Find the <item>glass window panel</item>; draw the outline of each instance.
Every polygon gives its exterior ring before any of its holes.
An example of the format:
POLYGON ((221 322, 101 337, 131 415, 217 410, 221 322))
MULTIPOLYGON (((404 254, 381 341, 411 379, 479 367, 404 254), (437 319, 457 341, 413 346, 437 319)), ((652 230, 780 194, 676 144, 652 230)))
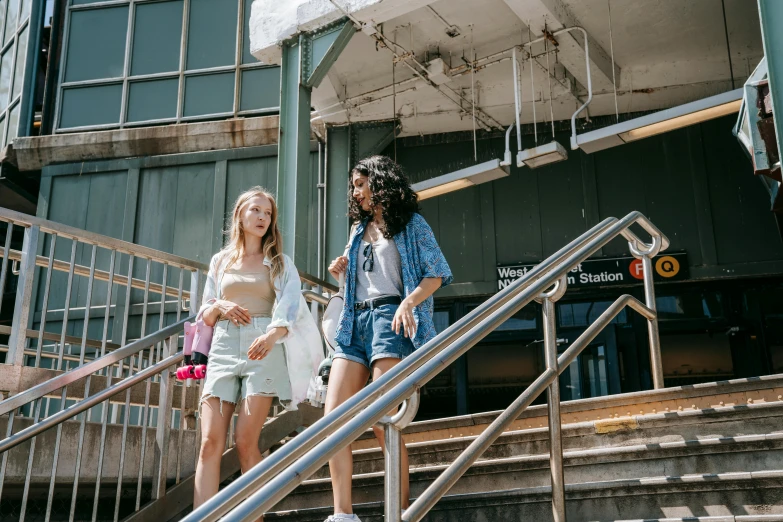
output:
POLYGON ((656 297, 656 305, 660 320, 673 319, 714 319, 723 317, 722 301, 720 293, 714 292, 691 292, 673 296, 660 296, 656 297))
POLYGON ((60 128, 69 128, 104 124, 119 123, 122 92, 122 84, 114 84, 110 85, 94 86, 64 89, 62 92, 60 128))
POLYGON ((128 18, 128 6, 105 8, 77 11, 72 12, 68 38, 65 81, 68 82, 104 78, 118 77, 123 75, 126 37, 128 18))
POLYGON ((179 65, 183 4, 182 0, 158 2, 137 5, 134 26, 131 72, 132 75, 150 74, 164 72, 179 71, 179 65))
POLYGON ((191 0, 190 7, 187 56, 187 70, 193 70, 220 66, 235 65, 236 51, 238 5, 238 0, 191 0))
POLYGON ((254 63, 258 63, 258 61, 250 52, 249 22, 253 0, 244 0, 244 8, 243 37, 242 64, 254 63))
POLYGON ((21 10, 21 14, 19 18, 19 26, 30 14, 32 4, 32 0, 21 0, 22 4, 21 10))
POLYGON ((134 82, 129 84, 128 121, 137 122, 176 117, 179 78, 159 80, 134 82))
POLYGON ((26 55, 29 31, 28 32, 29 25, 20 35, 17 44, 17 52, 13 82, 13 86, 12 101, 20 94, 24 81, 24 71, 26 63, 26 55))
POLYGON ((19 116, 21 104, 17 103, 11 111, 9 118, 9 124, 8 131, 6 137, 3 142, 5 146, 6 145, 18 136, 18 128, 19 116))
POLYGON ((20 0, 8 0, 8 10, 6 14, 4 41, 5 44, 14 36, 17 26, 19 10, 19 4, 20 0))
POLYGON ((185 95, 184 116, 193 116, 233 112, 234 84, 235 72, 187 77, 185 85, 185 95))
POLYGON ((537 328, 537 318, 540 313, 539 307, 533 306, 527 306, 518 312, 498 327, 495 331, 511 331, 534 330, 537 328))
POLYGON ((12 64, 14 53, 14 48, 9 48, 0 60, 0 111, 4 111, 8 104, 8 97, 11 86, 12 64))
POLYGON ((72 5, 76 5, 87 4, 105 1, 106 0, 73 0, 71 1, 72 5))
POLYGON ((269 67, 242 71, 242 79, 240 103, 240 110, 251 110, 267 108, 279 107, 280 101, 280 67, 269 67))

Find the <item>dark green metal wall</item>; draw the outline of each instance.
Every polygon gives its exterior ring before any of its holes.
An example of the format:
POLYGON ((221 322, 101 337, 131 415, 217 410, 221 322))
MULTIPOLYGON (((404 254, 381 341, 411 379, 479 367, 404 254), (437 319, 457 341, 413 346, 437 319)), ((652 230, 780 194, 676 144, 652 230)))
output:
MULTIPOLYGON (((275 194, 277 187, 277 146, 265 146, 245 149, 51 166, 44 168, 37 216, 207 263, 213 254, 222 247, 226 220, 239 193, 254 185, 262 185, 275 194)), ((318 153, 309 155, 313 182, 303 199, 311 203, 304 205, 302 217, 306 222, 308 237, 315 238, 317 233, 317 169, 318 153)), ((64 303, 67 280, 67 273, 54 273, 49 303, 64 303)), ((312 241, 296 262, 299 269, 312 274, 316 271, 316 242, 312 241)), ((75 278, 70 304, 71 308, 83 307, 86 301, 87 279, 75 278)), ((55 259, 69 261, 71 241, 63 240, 57 242, 55 259)), ((100 282, 94 286, 92 304, 105 302, 106 284, 100 282)), ((76 263, 89 267, 90 249, 81 244, 77 251, 76 263)), ((71 314, 68 334, 81 335, 82 322, 77 314, 71 314)), ((95 317, 90 320, 90 338, 99 338, 104 319, 95 317)), ((96 269, 109 270, 109 253, 102 251, 96 262, 96 269)), ((38 281, 35 311, 39 312, 43 297, 43 284, 38 281)), ((130 319, 131 338, 139 331, 141 318, 137 316, 130 319)), ((143 279, 146 265, 140 260, 134 267, 134 276, 143 279)), ((61 321, 47 321, 47 331, 60 332, 61 321)), ((151 276, 151 282, 161 283, 161 269, 157 265, 151 276)), ((143 298, 140 291, 133 291, 131 303, 141 303, 143 298)), ((127 260, 119 260, 117 266, 121 273, 127 272, 127 260)), ((173 322, 175 314, 167 312, 166 323, 173 322)), ((48 239, 40 252, 49 254, 48 239)), ((158 319, 151 315, 150 324, 158 325, 158 319)), ((116 291, 112 302, 118 303, 116 291)))
MULTIPOLYGON (((434 230, 454 273, 456 284, 438 293, 442 296, 495 293, 497 263, 538 262, 607 216, 620 217, 635 209, 644 213, 670 237, 672 251, 687 251, 692 279, 783 274, 783 246, 764 186, 755 178, 750 165, 731 133, 734 117, 727 117, 590 155, 570 150, 568 161, 533 170, 514 168, 510 177, 422 202, 422 212, 434 230)), ((475 163, 469 135, 455 134, 397 140, 397 156, 413 183, 475 163)), ((478 141, 479 161, 502 157, 504 144, 501 137, 478 141)), ((606 256, 628 254, 627 244, 617 239, 599 254, 606 256)), ((524 146, 532 146, 533 136, 523 137, 524 146)), ((567 142, 567 136, 558 136, 562 144, 567 142)), ((394 156, 391 145, 385 153, 394 156)))

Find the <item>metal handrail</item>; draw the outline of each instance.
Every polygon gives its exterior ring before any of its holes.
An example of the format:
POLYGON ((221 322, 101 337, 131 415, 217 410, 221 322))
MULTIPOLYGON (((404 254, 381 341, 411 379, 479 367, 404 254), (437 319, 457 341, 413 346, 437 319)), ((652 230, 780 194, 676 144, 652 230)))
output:
MULTIPOLYGON (((189 521, 214 521, 240 504, 224 520, 243 520, 261 515, 327 462, 332 456, 375 424, 391 409, 397 406, 474 345, 567 274, 572 268, 592 255, 620 234, 647 260, 669 245, 668 239, 640 212, 632 212, 622 219, 608 218, 563 248, 430 341, 378 379, 321 419, 268 458, 236 480, 185 518, 189 521), (636 223, 653 236, 652 246, 645 244, 628 227, 636 223)), ((649 327, 657 332, 657 321, 649 319, 649 327)), ((539 380, 555 374, 554 370, 546 373, 539 380)), ((654 378, 658 388, 663 379, 654 378)), ((645 266, 646 274, 651 266, 648 261, 645 266)), ((662 369, 653 367, 656 376, 662 369)))
POLYGON ((191 316, 143 338, 132 342, 99 358, 77 367, 31 388, 10 397, 0 403, 0 417, 32 401, 47 395, 82 378, 89 376, 126 358, 134 355, 166 339, 183 331, 185 321, 194 321, 195 316, 191 316))
MULTIPOLYGON (((93 279, 105 282, 111 281, 119 285, 128 286, 128 276, 114 273, 112 277, 108 272, 98 269, 94 269, 93 279)), ((71 269, 69 263, 65 261, 54 259, 52 263, 52 269, 62 272, 67 272, 71 269)), ((80 276, 89 277, 90 273, 90 267, 75 264, 73 270, 74 274, 80 276)), ((131 277, 131 287, 140 290, 145 290, 146 286, 144 280, 131 277)), ((12 261, 21 261, 22 257, 22 252, 14 249, 9 249, 8 259, 12 261)), ((49 264, 48 257, 37 255, 35 261, 36 266, 47 268, 49 264)), ((149 291, 160 294, 163 290, 163 286, 159 283, 149 282, 149 291)), ((166 296, 177 297, 180 295, 177 288, 166 286, 166 296)), ((186 268, 200 268, 206 270, 208 266, 195 262, 186 268)), ((186 290, 182 290, 182 299, 190 299, 190 292, 186 290)), ((3 258, 3 251, 0 249, 0 259, 3 258)))
MULTIPOLYGON (((75 404, 48 417, 43 420, 28 427, 7 438, 0 441, 0 453, 7 451, 20 444, 74 417, 79 414, 88 410, 119 393, 155 375, 159 374, 166 369, 181 362, 185 356, 181 351, 145 369, 116 383, 105 389, 80 401, 75 404)), ((154 345, 161 340, 155 341, 145 338, 147 347, 154 345)), ((69 372, 59 377, 69 376, 69 372)), ((19 396, 20 394, 13 397, 7 401, 19 396)), ((181 326, 181 322, 176 324, 181 326)))

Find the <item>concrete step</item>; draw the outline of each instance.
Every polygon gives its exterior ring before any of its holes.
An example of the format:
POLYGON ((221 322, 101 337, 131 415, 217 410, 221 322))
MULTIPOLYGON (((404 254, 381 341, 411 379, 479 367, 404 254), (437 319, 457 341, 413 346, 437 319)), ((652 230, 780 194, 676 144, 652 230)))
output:
MULTIPOLYGON (((712 474, 731 472, 752 472, 770 469, 783 469, 783 433, 774 433, 733 437, 608 447, 568 451, 564 452, 565 480, 567 484, 579 484, 599 480, 622 479, 632 480, 659 475, 712 474)), ((543 487, 550 483, 548 453, 477 461, 451 490, 454 494, 467 494, 509 489, 543 487)), ((331 479, 323 478, 305 482, 278 505, 276 509, 285 510, 331 505, 332 500, 331 479)), ((384 472, 354 475, 353 492, 355 504, 378 501, 383 498, 384 472)), ((418 496, 448 467, 444 464, 411 469, 411 495, 418 496)))
MULTIPOLYGON (((783 374, 759 377, 738 379, 640 392, 636 392, 563 402, 561 408, 562 424, 567 424, 616 418, 625 416, 659 414, 681 411, 697 411, 730 406, 740 406, 783 400, 783 374)), ((420 442, 478 435, 501 413, 497 411, 411 423, 404 431, 408 443, 420 442)), ((546 404, 528 407, 507 431, 547 427, 546 404)), ((353 450, 373 448, 379 446, 369 430, 352 445, 353 450)))
MULTIPOLYGON (((563 425, 563 443, 565 451, 605 447, 622 446, 732 437, 783 430, 783 401, 776 402, 628 417, 563 425)), ((483 460, 548 453, 548 428, 535 428, 504 433, 482 456, 483 460)), ((411 468, 418 468, 451 463, 477 436, 470 436, 407 444, 411 468)), ((354 451, 354 474, 365 474, 383 471, 383 456, 379 447, 354 451)), ((312 478, 325 478, 329 476, 328 466, 324 466, 312 478)))
MULTIPOLYGON (((698 517, 706 522, 775 522, 783 518, 783 471, 778 468, 772 471, 685 475, 667 475, 647 478, 589 482, 566 485, 566 506, 568 522, 609 521, 693 520, 698 517)), ((518 488, 450 495, 443 498, 423 520, 427 522, 514 522, 522 520, 551 520, 551 489, 547 486, 529 488, 518 488)), ((266 514, 265 521, 296 522, 322 522, 332 511, 331 506, 318 508, 283 511, 266 514)), ((383 522, 383 502, 376 502, 355 505, 355 511, 364 522, 383 522)))

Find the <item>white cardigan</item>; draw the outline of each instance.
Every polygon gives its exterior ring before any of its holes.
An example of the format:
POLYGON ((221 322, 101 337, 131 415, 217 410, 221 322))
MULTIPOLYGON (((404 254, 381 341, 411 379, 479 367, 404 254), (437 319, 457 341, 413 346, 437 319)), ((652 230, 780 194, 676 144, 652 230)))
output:
MULTIPOLYGON (((301 292, 301 284, 298 272, 292 260, 284 254, 284 271, 274 281, 276 297, 271 322, 268 327, 267 331, 277 327, 285 327, 289 332, 277 342, 284 344, 293 401, 283 406, 288 410, 296 410, 298 404, 314 397, 317 370, 324 357, 323 339, 301 292)), ((224 252, 219 252, 211 260, 199 315, 218 299, 221 280, 224 274, 228 260, 224 252)), ((265 257, 263 264, 271 268, 271 261, 265 257)))

